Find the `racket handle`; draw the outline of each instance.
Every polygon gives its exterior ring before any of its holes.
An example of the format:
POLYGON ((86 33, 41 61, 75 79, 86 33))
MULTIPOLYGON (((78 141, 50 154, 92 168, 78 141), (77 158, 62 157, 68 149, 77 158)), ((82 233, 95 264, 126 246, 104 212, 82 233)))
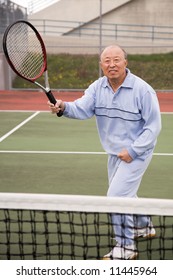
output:
MULTIPOLYGON (((56 100, 54 96, 51 91, 47 91, 49 92, 46 92, 47 98, 48 96, 49 101, 55 105, 57 101, 56 100)), ((63 113, 61 110, 58 114, 57 112, 57 116, 60 117, 64 114, 63 113)))

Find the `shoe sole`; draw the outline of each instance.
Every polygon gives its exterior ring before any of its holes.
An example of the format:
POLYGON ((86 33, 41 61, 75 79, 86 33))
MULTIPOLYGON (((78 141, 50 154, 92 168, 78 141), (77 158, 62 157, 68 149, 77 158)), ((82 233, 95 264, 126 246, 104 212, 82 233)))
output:
POLYGON ((102 260, 113 260, 109 257, 103 257, 102 260))
POLYGON ((133 256, 127 259, 122 259, 116 258, 118 259, 114 258, 114 259, 110 257, 103 257, 102 260, 136 260, 138 256, 138 253, 135 253, 133 256))
POLYGON ((129 260, 136 260, 138 256, 138 253, 135 253, 133 257, 129 258, 129 260))

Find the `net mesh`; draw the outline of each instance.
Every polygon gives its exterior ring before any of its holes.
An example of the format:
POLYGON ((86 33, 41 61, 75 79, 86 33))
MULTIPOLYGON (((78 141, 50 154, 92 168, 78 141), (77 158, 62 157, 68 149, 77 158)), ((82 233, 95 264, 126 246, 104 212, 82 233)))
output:
POLYGON ((136 214, 142 214, 143 209, 147 210, 148 216, 152 218, 156 234, 155 238, 139 238, 135 240, 138 253, 138 259, 173 259, 173 204, 171 200, 125 199, 111 199, 103 197, 67 196, 45 195, 1 194, 0 199, 0 259, 23 259, 27 260, 34 259, 42 260, 46 259, 59 260, 67 259, 78 260, 95 260, 100 259, 115 246, 115 241, 111 216, 111 213, 116 212, 123 216, 121 213, 133 213, 134 219, 136 218, 136 214))
POLYGON ((16 71, 25 78, 33 80, 41 76, 42 72, 43 74, 45 64, 44 59, 43 45, 42 45, 33 29, 28 25, 24 22, 18 22, 11 26, 11 27, 8 31, 6 39, 6 43, 8 55, 11 62, 16 71))

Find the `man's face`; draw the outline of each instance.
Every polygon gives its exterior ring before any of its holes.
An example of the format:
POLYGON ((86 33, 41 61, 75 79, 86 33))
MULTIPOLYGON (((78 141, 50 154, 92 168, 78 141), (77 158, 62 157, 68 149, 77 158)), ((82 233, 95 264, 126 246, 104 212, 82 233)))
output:
POLYGON ((127 60, 125 59, 125 55, 121 48, 117 47, 107 47, 103 52, 101 56, 101 60, 100 63, 104 75, 108 77, 108 79, 112 80, 120 79, 125 76, 125 71, 127 64, 127 60))

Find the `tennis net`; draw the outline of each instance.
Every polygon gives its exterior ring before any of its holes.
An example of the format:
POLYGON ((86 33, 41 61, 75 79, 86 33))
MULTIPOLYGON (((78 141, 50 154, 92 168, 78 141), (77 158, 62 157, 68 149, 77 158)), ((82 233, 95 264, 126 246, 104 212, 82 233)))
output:
POLYGON ((136 239, 136 244, 138 252, 138 259, 152 259, 156 260, 161 259, 173 259, 173 200, 153 199, 140 198, 136 199, 130 198, 114 198, 99 196, 54 195, 45 194, 0 193, 0 260, 12 259, 21 260, 45 260, 49 259, 56 260, 95 260, 100 259, 115 246, 115 241, 112 224, 111 213, 128 214, 139 215, 147 215, 151 217, 157 235, 153 238, 142 238, 136 239))

